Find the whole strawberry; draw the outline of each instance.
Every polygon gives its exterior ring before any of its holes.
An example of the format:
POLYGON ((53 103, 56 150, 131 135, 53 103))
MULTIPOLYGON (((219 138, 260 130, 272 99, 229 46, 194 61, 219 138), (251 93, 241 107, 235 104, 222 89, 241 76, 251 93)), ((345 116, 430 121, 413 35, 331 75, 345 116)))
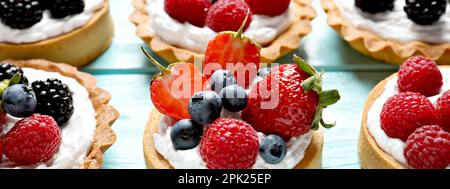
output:
POLYGON ((445 131, 437 125, 431 125, 419 128, 412 134, 408 138, 405 145, 404 155, 406 159, 408 165, 413 168, 420 169, 444 169, 449 166, 450 162, 450 133, 445 131))
POLYGON ((14 162, 19 165, 30 165, 49 161, 57 152, 61 144, 61 132, 55 120, 50 116, 35 114, 31 116, 23 119, 17 122, 13 128, 4 136, 4 152, 9 161, 14 162))
MULTIPOLYGON (((244 21, 247 12, 249 8, 247 4, 242 0, 219 0, 211 6, 206 18, 206 23, 208 27, 217 32, 228 31, 237 31, 240 27, 244 21)), ((250 11, 249 17, 244 27, 244 31, 249 26, 252 20, 252 15, 250 11)))
POLYGON ((220 118, 211 124, 202 138, 201 142, 200 151, 202 159, 206 162, 208 168, 213 169, 250 169, 256 161, 259 149, 259 142, 257 133, 252 126, 241 120, 225 118, 220 118))
POLYGON ((418 128, 425 125, 432 125, 437 123, 437 118, 436 111, 432 103, 424 96, 418 93, 407 92, 405 93, 401 93, 392 97, 388 99, 384 105, 380 116, 381 122, 381 127, 389 137, 394 138, 398 138, 404 141, 408 138, 408 136, 412 133, 418 128))
POLYGON ((207 14, 209 9, 211 5, 211 0, 164 0, 164 9, 168 15, 169 15, 173 18, 182 23, 187 22, 198 27, 203 27, 205 24, 207 14))
POLYGON ((294 61, 298 64, 286 64, 273 69, 265 79, 253 86, 250 93, 247 107, 242 111, 242 118, 249 123, 258 131, 268 134, 275 134, 280 136, 287 140, 293 137, 300 136, 312 130, 318 130, 320 125, 329 128, 335 125, 325 124, 322 118, 322 111, 325 107, 336 103, 340 97, 337 90, 322 91, 322 74, 318 74, 316 70, 311 67, 298 57, 294 57, 294 61))
POLYGON ((289 7, 290 1, 292 0, 245 0, 251 10, 254 14, 258 14, 270 16, 277 16, 285 12, 289 7))
POLYGON ((450 132, 450 91, 446 91, 438 100, 436 106, 437 115, 439 120, 439 124, 442 128, 448 132, 450 132))
POLYGON ((426 96, 433 96, 439 94, 440 91, 443 84, 443 80, 442 75, 438 67, 435 62, 431 59, 420 56, 414 56, 405 61, 401 67, 398 74, 398 86, 401 92, 414 92, 419 93, 426 96))

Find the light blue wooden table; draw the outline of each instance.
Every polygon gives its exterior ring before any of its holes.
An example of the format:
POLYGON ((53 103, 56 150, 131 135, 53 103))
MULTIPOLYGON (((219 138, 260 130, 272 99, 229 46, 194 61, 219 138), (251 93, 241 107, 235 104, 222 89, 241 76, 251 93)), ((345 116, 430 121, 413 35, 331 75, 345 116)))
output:
MULTIPOLYGON (((396 71, 397 67, 376 61, 359 54, 348 46, 326 23, 326 17, 319 5, 318 0, 313 1, 319 16, 313 21, 313 32, 302 41, 302 47, 293 53, 300 55, 308 60, 311 64, 327 71, 324 80, 325 88, 336 88, 340 90, 343 99, 338 104, 325 110, 325 119, 330 121, 337 120, 337 127, 325 131, 325 145, 323 153, 323 168, 359 168, 357 153, 357 142, 363 105, 371 89, 381 80, 396 71)), ((149 64, 139 50, 140 45, 145 45, 135 34, 135 26, 129 22, 128 18, 133 9, 130 1, 116 0, 110 0, 111 6, 111 11, 116 27, 116 34, 112 45, 107 52, 90 65, 81 70, 94 74, 98 80, 98 85, 112 93, 113 98, 111 104, 121 112, 121 118, 112 126, 116 132, 118 140, 107 152, 105 156, 104 168, 145 168, 142 145, 142 137, 145 124, 152 106, 149 95, 149 87, 150 79, 157 69, 149 64)), ((281 63, 287 63, 291 61, 292 53, 279 61, 281 63)))

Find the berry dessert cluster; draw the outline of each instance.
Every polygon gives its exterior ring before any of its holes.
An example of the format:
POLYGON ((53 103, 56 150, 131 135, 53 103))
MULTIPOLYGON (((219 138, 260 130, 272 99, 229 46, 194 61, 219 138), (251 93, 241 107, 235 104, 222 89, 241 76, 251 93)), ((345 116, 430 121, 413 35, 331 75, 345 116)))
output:
POLYGON ((260 49, 256 44, 242 34, 246 17, 238 32, 224 32, 219 34, 209 43, 202 66, 203 72, 199 70, 192 63, 177 63, 165 68, 144 52, 153 63, 161 69, 161 73, 155 76, 151 83, 151 98, 157 110, 173 120, 174 124, 169 126, 171 148, 177 151, 186 151, 190 150, 201 158, 207 168, 214 169, 249 169, 254 166, 258 158, 262 158, 265 164, 278 164, 284 160, 288 151, 291 140, 308 134, 313 130, 318 130, 320 126, 331 128, 335 124, 326 124, 322 118, 323 109, 337 102, 340 98, 338 90, 322 90, 322 73, 318 73, 315 69, 295 55, 294 60, 295 64, 289 64, 277 66, 270 68, 260 68, 260 49), (179 87, 180 82, 185 83, 179 87))
POLYGON ((384 103, 380 117, 380 125, 383 131, 391 138, 399 139, 405 143, 403 154, 407 163, 411 168, 428 169, 440 169, 447 168, 450 163, 450 123, 449 119, 450 111, 450 91, 443 92, 442 89, 444 81, 441 71, 433 60, 420 56, 416 56, 408 59, 401 67, 398 73, 398 77, 397 84, 399 93, 391 97, 384 103), (435 104, 430 100, 437 99, 435 104))
POLYGON ((2 133, 6 133, 1 138, 1 146, 2 152, 10 162, 13 162, 18 165, 31 165, 49 161, 57 152, 61 144, 61 132, 60 127, 64 127, 65 123, 69 120, 74 111, 72 99, 72 94, 68 87, 58 79, 48 79, 45 81, 35 81, 30 84, 24 74, 22 69, 14 65, 6 63, 0 63, 0 92, 1 102, 0 113, 2 121, 0 121, 2 133), (13 122, 13 126, 9 128, 5 125, 13 122))
POLYGON ((195 26, 200 27, 208 26, 213 30, 217 32, 228 31, 237 31, 246 16, 247 9, 251 9, 250 16, 245 25, 245 29, 249 26, 252 20, 251 18, 252 14, 271 16, 276 16, 282 14, 288 9, 291 0, 220 0, 216 1, 206 0, 164 0, 164 9, 168 15, 182 23, 187 22, 195 26))
POLYGON ((84 0, 0 0, 0 21, 6 25, 12 28, 17 29, 24 29, 29 28, 40 22, 43 18, 45 9, 49 11, 52 18, 56 19, 60 19, 83 12, 85 4, 84 0))
MULTIPOLYGON (((405 2, 404 11, 409 19, 420 25, 429 25, 433 24, 439 20, 446 11, 447 4, 447 0, 404 0, 405 2)), ((355 0, 355 5, 363 11, 368 13, 373 14, 390 11, 394 8, 394 0, 355 0)))

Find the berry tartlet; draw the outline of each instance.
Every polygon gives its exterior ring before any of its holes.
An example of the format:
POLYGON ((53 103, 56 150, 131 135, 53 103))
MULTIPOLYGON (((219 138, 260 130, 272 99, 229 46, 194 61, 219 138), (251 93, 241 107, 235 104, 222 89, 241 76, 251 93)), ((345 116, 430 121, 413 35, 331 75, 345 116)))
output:
POLYGON ((338 90, 322 90, 322 75, 296 55, 293 64, 263 66, 260 62, 260 48, 242 33, 242 25, 238 32, 222 32, 209 42, 204 59, 199 69, 192 63, 180 62, 165 68, 144 51, 153 64, 160 68, 161 73, 154 76, 150 86, 151 98, 155 108, 151 113, 144 134, 144 154, 148 168, 205 169, 264 169, 321 168, 322 158, 323 137, 320 127, 331 128, 335 124, 326 124, 322 118, 322 113, 325 108, 336 103, 340 98, 338 90))
POLYGON ((388 63, 397 64, 401 64, 408 58, 415 55, 419 55, 428 57, 434 60, 438 64, 450 64, 450 14, 447 10, 448 0, 322 0, 322 6, 328 14, 328 24, 332 26, 342 37, 346 41, 355 49, 363 54, 388 63))
POLYGON ((96 86, 96 79, 91 75, 79 71, 74 67, 65 64, 53 63, 49 61, 37 60, 18 61, 8 60, 0 62, 0 91, 1 95, 0 120, 0 154, 0 168, 29 169, 96 169, 101 167, 103 162, 103 154, 116 140, 116 136, 111 126, 120 114, 108 104, 111 96, 108 92, 96 86))
POLYGON ((225 31, 237 31, 243 21, 248 9, 252 10, 248 19, 244 28, 245 35, 262 47, 261 54, 261 61, 268 63, 272 62, 293 50, 299 47, 301 38, 311 32, 312 28, 310 22, 314 18, 316 14, 311 5, 310 0, 222 0, 216 1, 204 0, 132 0, 136 10, 130 18, 132 22, 137 25, 137 35, 150 45, 152 50, 169 62, 185 61, 189 62, 193 62, 195 58, 201 58, 206 50, 208 42, 212 39, 219 33, 225 31))
POLYGON ((108 0, 0 0, 0 60, 11 59, 18 59, 22 60, 31 59, 45 59, 56 62, 62 62, 79 67, 86 65, 103 53, 108 47, 112 41, 114 30, 112 21, 109 12, 109 4, 108 0))
POLYGON ((450 68, 446 66, 440 67, 431 59, 419 56, 415 56, 406 60, 397 74, 392 75, 377 85, 370 94, 365 106, 362 121, 362 125, 359 142, 359 157, 362 168, 373 169, 405 169, 409 168, 420 169, 450 169, 450 163, 450 99, 450 68))

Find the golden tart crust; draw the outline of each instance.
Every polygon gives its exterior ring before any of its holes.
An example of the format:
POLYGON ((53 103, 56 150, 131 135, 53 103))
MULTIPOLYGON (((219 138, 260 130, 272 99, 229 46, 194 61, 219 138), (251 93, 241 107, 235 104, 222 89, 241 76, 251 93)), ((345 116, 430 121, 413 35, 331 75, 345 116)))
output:
POLYGON ((432 58, 439 64, 450 64, 450 43, 438 44, 430 44, 418 41, 413 41, 405 43, 401 43, 396 41, 385 39, 369 31, 359 29, 351 25, 341 14, 339 9, 334 1, 335 0, 322 0, 321 4, 323 8, 328 14, 328 24, 336 30, 342 37, 346 41, 356 50, 365 55, 372 57, 372 58, 394 64, 401 64, 408 58, 414 55, 420 55, 432 58))
MULTIPOLYGON (((311 0, 292 0, 295 6, 295 16, 290 27, 285 32, 281 34, 269 45, 262 47, 261 52, 261 61, 265 63, 271 63, 299 47, 301 39, 312 31, 311 20, 315 18, 316 13, 311 4, 311 0)), ((186 62, 194 62, 195 59, 200 60, 203 56, 203 54, 192 51, 174 46, 165 42, 147 29, 150 25, 150 17, 147 11, 147 0, 133 0, 133 4, 136 9, 129 19, 137 26, 136 34, 148 44, 154 52, 169 62, 185 61, 186 62)))
POLYGON ((104 0, 102 8, 96 12, 87 24, 71 32, 49 39, 33 43, 18 44, 4 43, 0 43, 0 60, 7 59, 19 59, 23 60, 28 59, 45 59, 57 62, 62 62, 79 67, 86 65, 102 54, 109 46, 111 44, 114 33, 113 23, 109 13, 109 0, 104 0))
MULTIPOLYGON (((162 114, 155 109, 153 109, 150 114, 144 133, 143 141, 144 153, 147 168, 152 169, 173 169, 169 162, 162 156, 158 152, 155 147, 153 137, 158 131, 158 126, 163 116, 162 114)), ((310 144, 305 153, 304 157, 300 163, 296 165, 295 169, 318 169, 322 168, 322 162, 323 138, 323 134, 321 130, 315 131, 310 144)))
POLYGON ((36 59, 34 60, 9 60, 3 61, 22 67, 26 67, 51 72, 57 72, 64 76, 72 78, 78 81, 81 85, 85 87, 89 94, 89 97, 93 105, 96 112, 96 118, 97 124, 91 147, 82 165, 81 169, 100 169, 103 163, 103 154, 109 147, 115 143, 116 139, 116 135, 110 126, 118 119, 120 115, 118 111, 108 104, 111 98, 110 93, 96 86, 96 81, 95 77, 89 74, 78 71, 75 67, 60 63, 55 63, 45 60, 40 60, 36 59))

